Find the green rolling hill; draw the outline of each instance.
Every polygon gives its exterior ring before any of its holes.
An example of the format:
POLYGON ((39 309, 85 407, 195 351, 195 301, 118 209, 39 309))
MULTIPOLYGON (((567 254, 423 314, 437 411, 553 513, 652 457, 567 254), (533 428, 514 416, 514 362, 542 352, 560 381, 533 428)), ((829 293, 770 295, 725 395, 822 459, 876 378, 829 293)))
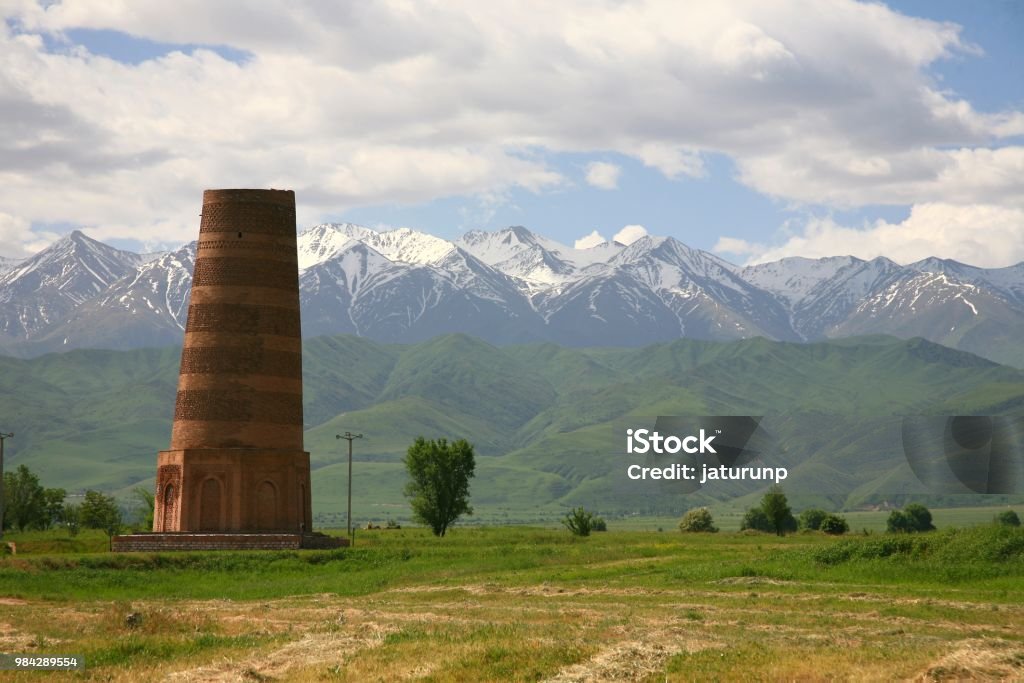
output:
MULTIPOLYGON (((631 498, 615 488, 624 463, 615 431, 630 420, 677 414, 821 414, 826 422, 840 415, 852 425, 864 420, 858 439, 809 429, 804 418, 776 435, 793 466, 790 484, 812 502, 850 509, 889 500, 916 483, 905 462, 895 455, 892 435, 872 432, 872 421, 882 415, 1019 413, 1024 404, 1024 372, 920 339, 907 340, 878 336, 810 344, 772 342, 761 338, 725 343, 683 339, 638 349, 569 349, 550 344, 498 347, 464 335, 447 335, 413 345, 384 345, 348 335, 307 339, 304 354, 306 445, 312 456, 315 512, 322 522, 343 522, 347 482, 346 445, 334 436, 349 429, 367 435, 355 444, 354 506, 356 519, 406 518, 409 512, 401 493, 405 480, 401 457, 415 436, 467 438, 478 448, 478 473, 471 488, 478 518, 490 521, 526 521, 555 518, 568 506, 583 505, 609 515, 657 511, 673 513, 724 497, 742 505, 757 497, 756 487, 737 485, 709 494, 631 498)), ((28 464, 48 486, 61 486, 74 493, 93 487, 127 497, 134 486, 152 486, 157 451, 168 446, 180 351, 176 348, 123 351, 82 350, 25 360, 0 357, 0 426, 17 434, 7 442, 7 467, 28 464)), ((979 504, 978 496, 959 496, 942 503, 979 504)))

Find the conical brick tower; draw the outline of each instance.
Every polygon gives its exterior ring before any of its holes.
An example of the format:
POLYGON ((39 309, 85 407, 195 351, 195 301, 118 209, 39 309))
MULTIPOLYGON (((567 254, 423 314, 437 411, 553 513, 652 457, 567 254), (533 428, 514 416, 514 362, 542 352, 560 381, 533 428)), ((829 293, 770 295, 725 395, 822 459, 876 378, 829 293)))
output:
POLYGON ((206 533, 277 532, 304 533, 311 529, 309 454, 303 448, 302 365, 294 192, 288 190, 205 190, 201 225, 183 348, 170 449, 159 453, 154 518, 154 532, 201 532, 206 533))

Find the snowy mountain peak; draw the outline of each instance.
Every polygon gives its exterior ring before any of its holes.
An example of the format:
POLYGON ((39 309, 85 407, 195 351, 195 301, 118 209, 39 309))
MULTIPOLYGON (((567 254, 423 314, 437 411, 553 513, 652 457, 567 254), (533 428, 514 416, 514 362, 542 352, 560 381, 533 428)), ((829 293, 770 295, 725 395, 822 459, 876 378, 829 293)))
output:
POLYGON ((523 226, 510 226, 505 228, 491 232, 482 230, 471 230, 464 233, 458 241, 469 246, 476 246, 485 243, 505 245, 509 249, 515 249, 519 246, 530 246, 538 244, 538 236, 523 226))
POLYGON ((64 319, 71 310, 85 301, 97 297, 116 281, 132 273, 141 259, 137 254, 120 250, 92 239, 77 230, 0 275, 0 333, 19 339, 27 339, 37 332, 64 319))
POLYGON ((378 252, 393 261, 414 264, 428 264, 436 262, 454 249, 456 244, 432 235, 407 228, 399 228, 378 233, 362 241, 370 245, 378 252))
POLYGON ((377 253, 392 261, 417 264, 433 263, 455 248, 454 244, 446 240, 408 228, 400 228, 384 231, 379 231, 349 223, 339 224, 323 224, 315 226, 301 233, 298 238, 299 269, 304 270, 335 257, 356 242, 368 245, 377 253))
POLYGON ((576 270, 576 265, 564 258, 562 254, 573 254, 573 249, 539 236, 520 226, 513 226, 495 232, 469 231, 455 243, 484 263, 512 277, 521 279, 531 287, 540 287, 556 285, 569 279, 576 270))
POLYGON ((370 229, 350 223, 329 223, 314 226, 302 232, 297 239, 298 261, 299 269, 304 270, 331 258, 342 250, 353 241, 367 238, 378 233, 370 229))
POLYGON ((120 250, 90 238, 80 231, 76 230, 21 263, 0 277, 0 287, 11 286, 20 281, 31 282, 33 286, 41 287, 59 283, 62 290, 73 281, 82 286, 99 290, 131 271, 142 259, 136 254, 120 250))
POLYGON ((692 274, 704 277, 716 277, 722 272, 733 273, 738 269, 734 265, 708 252, 693 248, 671 237, 659 237, 647 235, 637 240, 624 248, 608 261, 613 265, 621 266, 653 259, 679 267, 692 274))
POLYGON ((160 322, 184 330, 190 289, 198 244, 194 241, 173 252, 169 252, 155 260, 140 266, 132 277, 123 278, 112 286, 103 297, 98 300, 98 305, 124 309, 133 315, 147 313, 165 317, 160 322))
POLYGON ((821 283, 836 276, 840 271, 855 264, 862 264, 866 262, 851 256, 840 256, 820 259, 814 259, 802 257, 789 257, 773 262, 763 263, 745 267, 739 273, 742 278, 756 286, 774 294, 791 306, 807 297, 810 292, 821 283))
MULTIPOLYGON (((352 333, 383 341, 403 342, 453 332, 473 334, 494 343, 546 340, 564 344, 645 344, 681 337, 728 340, 759 335, 776 340, 809 341, 838 336, 884 333, 926 338, 1008 362, 1020 360, 1018 340, 1024 336, 1024 264, 1000 269, 978 268, 947 259, 931 258, 903 267, 882 256, 868 261, 849 256, 816 259, 796 257, 742 268, 670 237, 645 236, 628 245, 606 242, 583 249, 572 248, 517 225, 490 232, 469 231, 453 242, 409 228, 373 229, 349 223, 323 223, 298 235, 303 334, 352 333)), ((196 243, 146 262, 140 256, 114 249, 76 231, 0 275, 0 344, 5 348, 55 350, 85 347, 131 348, 180 342, 186 318, 196 243)))

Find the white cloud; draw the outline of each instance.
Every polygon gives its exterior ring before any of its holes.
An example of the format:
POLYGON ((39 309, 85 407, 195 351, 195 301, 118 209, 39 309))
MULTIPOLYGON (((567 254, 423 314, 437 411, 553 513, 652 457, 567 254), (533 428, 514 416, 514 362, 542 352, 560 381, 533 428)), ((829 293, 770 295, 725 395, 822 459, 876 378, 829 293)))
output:
POLYGON ((812 258, 839 255, 851 255, 866 259, 885 256, 899 263, 909 263, 932 256, 952 259, 981 267, 1003 267, 1024 261, 1024 209, 981 204, 959 205, 944 203, 928 203, 914 206, 908 218, 898 223, 882 221, 860 228, 839 225, 830 218, 809 220, 798 232, 777 247, 767 247, 732 238, 721 238, 715 246, 716 251, 752 256, 747 263, 767 262, 790 256, 802 256, 812 258))
POLYGON ((593 162, 587 165, 586 174, 586 181, 589 185, 606 190, 612 190, 617 188, 618 184, 618 180, 621 173, 621 168, 614 164, 607 162, 593 162))
POLYGON ((791 200, 844 207, 853 207, 871 204, 905 205, 940 202, 963 204, 988 203, 1024 207, 1024 146, 1008 146, 995 149, 979 148, 940 149, 922 148, 892 153, 887 156, 862 154, 850 149, 836 149, 834 144, 822 140, 816 153, 810 150, 811 143, 794 142, 793 148, 776 155, 741 159, 738 164, 742 181, 764 193, 791 200))
POLYGON ((758 255, 767 251, 768 247, 764 244, 754 243, 743 239, 728 237, 720 237, 712 248, 712 251, 722 253, 744 256, 758 255))
MULTIPOLYGON (((932 204, 1024 207, 1024 146, 1000 146, 1024 130, 1024 112, 984 112, 935 85, 933 67, 938 60, 977 55, 955 25, 907 17, 876 3, 818 0, 811 12, 803 1, 682 3, 671 0, 614 3, 525 1, 410 3, 400 0, 331 4, 313 0, 125 2, 21 0, 1 4, 0 91, 0 210, 27 222, 90 224, 97 236, 181 241, 194 237, 198 200, 204 187, 243 186, 294 187, 306 222, 359 205, 414 203, 449 196, 500 194, 517 187, 538 193, 569 182, 545 162, 546 152, 628 155, 674 179, 702 177, 709 153, 732 158, 741 183, 789 201, 840 206, 932 204), (242 64, 225 60, 212 51, 175 52, 133 65, 93 55, 69 42, 57 52, 47 48, 76 28, 104 29, 165 43, 227 45, 250 55, 242 64)), ((605 167, 589 181, 614 187, 617 176, 605 167)))
POLYGON ((645 227, 641 225, 626 225, 613 236, 612 240, 621 244, 628 245, 647 235, 648 233, 645 227))
POLYGON ((594 230, 589 234, 574 241, 574 247, 577 249, 588 249, 608 241, 596 230, 594 230))
POLYGON ((705 172, 704 164, 699 152, 685 147, 654 143, 650 143, 641 146, 635 153, 645 165, 658 169, 668 178, 678 178, 682 176, 697 178, 704 176, 705 172))
POLYGON ((758 26, 744 22, 738 22, 722 32, 712 49, 712 56, 714 60, 734 70, 743 70, 757 80, 763 80, 770 71, 780 65, 795 62, 794 55, 779 41, 769 36, 758 26))
POLYGON ((0 257, 19 259, 26 257, 45 247, 60 236, 49 231, 36 233, 32 232, 29 222, 24 218, 0 212, 0 257))

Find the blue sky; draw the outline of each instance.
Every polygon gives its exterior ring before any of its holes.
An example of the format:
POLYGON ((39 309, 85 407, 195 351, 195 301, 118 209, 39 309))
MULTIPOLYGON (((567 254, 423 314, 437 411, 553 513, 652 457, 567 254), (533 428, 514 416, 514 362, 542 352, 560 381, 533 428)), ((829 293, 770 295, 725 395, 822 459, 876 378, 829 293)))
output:
POLYGON ((194 238, 200 194, 205 187, 268 186, 296 188, 302 222, 349 221, 371 226, 408 226, 452 239, 468 229, 522 225, 568 244, 594 232, 607 240, 628 224, 671 236, 739 263, 797 255, 886 255, 903 262, 932 254, 995 267, 1024 260, 1024 68, 1024 2, 907 1, 875 5, 842 0, 722 3, 713 10, 656 2, 611 6, 529 3, 447 3, 443 8, 380 2, 325 7, 317 3, 205 3, 189 0, 174 6, 142 0, 120 7, 96 1, 68 0, 52 3, 22 2, 5 11, 1 122, 11 143, 0 147, 6 181, 0 191, 0 255, 23 256, 76 227, 104 241, 135 250, 169 247, 194 238))

